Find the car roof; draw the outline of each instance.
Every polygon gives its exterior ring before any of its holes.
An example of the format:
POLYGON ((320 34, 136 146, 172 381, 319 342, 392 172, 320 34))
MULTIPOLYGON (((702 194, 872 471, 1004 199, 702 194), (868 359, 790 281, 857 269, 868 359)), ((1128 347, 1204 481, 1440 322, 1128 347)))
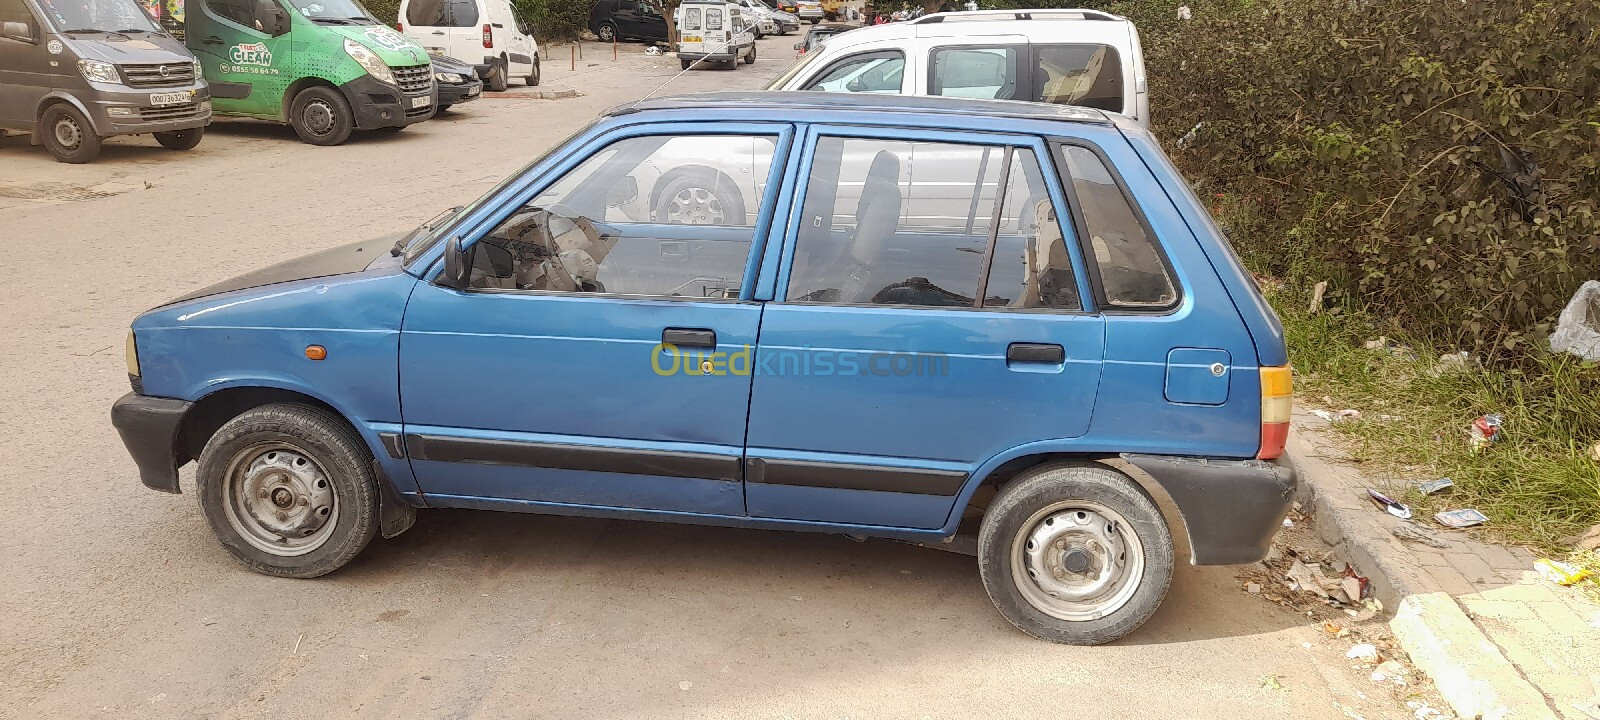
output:
POLYGON ((938 37, 1005 34, 1014 35, 1049 35, 1053 26, 1065 25, 1080 26, 1089 24, 1110 28, 1132 24, 1125 18, 1098 10, 1076 9, 1034 9, 1030 10, 992 10, 938 13, 927 15, 908 21, 864 26, 852 31, 851 42, 867 42, 883 40, 901 40, 922 37, 938 37))
POLYGON ((945 97, 789 91, 724 91, 648 98, 634 103, 616 106, 605 113, 608 117, 650 111, 727 109, 732 110, 779 110, 787 112, 801 110, 847 111, 871 114, 896 114, 911 113, 1063 121, 1108 125, 1116 123, 1107 113, 1091 108, 1043 103, 999 100, 981 100, 945 97))

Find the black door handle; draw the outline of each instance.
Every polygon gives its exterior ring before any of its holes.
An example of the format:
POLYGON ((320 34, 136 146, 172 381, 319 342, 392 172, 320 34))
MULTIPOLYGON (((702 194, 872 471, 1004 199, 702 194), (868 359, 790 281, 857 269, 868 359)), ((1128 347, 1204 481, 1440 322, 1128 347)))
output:
POLYGON ((202 41, 204 44, 219 45, 225 44, 221 38, 217 36, 209 36, 202 41))
POLYGON ((682 347, 694 347, 715 348, 716 344, 715 332, 709 329, 689 328, 665 328, 662 333, 662 343, 682 347))
POLYGON ((1064 350, 1061 345, 1051 344, 1025 343, 1013 343, 1008 346, 1006 358, 1009 362, 1023 362, 1057 364, 1064 362, 1064 350))

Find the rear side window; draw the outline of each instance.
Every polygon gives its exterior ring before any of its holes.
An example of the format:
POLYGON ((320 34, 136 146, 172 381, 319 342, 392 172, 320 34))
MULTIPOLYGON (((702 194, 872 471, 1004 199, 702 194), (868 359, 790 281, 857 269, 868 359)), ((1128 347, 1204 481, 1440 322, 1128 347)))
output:
POLYGON ((1108 45, 1087 44, 1083 45, 1035 45, 1037 61, 1035 80, 1038 85, 1035 99, 1047 103, 1075 105, 1119 112, 1123 110, 1124 85, 1120 55, 1116 49, 1108 45))
POLYGON ((479 16, 475 0, 413 0, 407 7, 407 23, 412 26, 435 27, 473 27, 477 25, 479 16))
POLYGON ((712 9, 707 9, 705 13, 705 26, 707 30, 718 30, 722 29, 723 23, 722 24, 723 17, 720 11, 712 9))
POLYGON ((1086 236, 1085 246, 1090 253, 1107 302, 1112 306, 1131 309, 1152 309, 1170 307, 1177 299, 1177 293, 1164 256, 1142 217, 1132 205, 1114 176, 1097 154, 1085 147, 1065 145, 1060 150, 1086 236))
POLYGON ((689 31, 699 31, 701 28, 701 12, 699 8, 690 8, 685 10, 682 30, 689 31))
POLYGON ((1019 66, 1022 49, 1015 47, 961 47, 957 48, 937 48, 932 51, 929 88, 932 95, 979 99, 1023 99, 1019 66))
POLYGON ((1005 192, 999 227, 984 293, 984 306, 990 308, 1026 309, 1081 310, 1081 305, 1075 276, 1062 229, 1037 158, 1033 152, 1022 149, 1014 153, 1005 192))

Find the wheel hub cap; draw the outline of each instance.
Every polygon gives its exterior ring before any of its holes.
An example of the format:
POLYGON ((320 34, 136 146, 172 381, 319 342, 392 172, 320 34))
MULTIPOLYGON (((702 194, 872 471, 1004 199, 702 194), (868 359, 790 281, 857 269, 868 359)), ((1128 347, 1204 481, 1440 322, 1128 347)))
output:
POLYGON ((76 148, 82 140, 82 130, 73 118, 63 117, 54 124, 54 134, 58 144, 65 148, 70 149, 76 148))
POLYGON ((302 555, 320 547, 330 535, 335 524, 337 501, 330 481, 322 469, 305 454, 287 446, 274 445, 249 449, 236 456, 226 481, 226 515, 234 530, 253 546, 268 553, 281 556, 302 555))
POLYGON ((1142 545, 1121 515, 1097 503, 1082 501, 1070 501, 1052 505, 1033 514, 1013 544, 1013 577, 1028 602, 1047 614, 1066 620, 1091 620, 1103 617, 1126 604, 1138 587, 1144 569, 1142 545))
POLYGON ((711 190, 699 187, 684 188, 672 198, 668 205, 667 219, 668 223, 701 225, 712 224, 725 224, 726 220, 721 202, 711 190))
POLYGON ((308 104, 304 112, 304 122, 309 131, 317 135, 326 135, 332 130, 334 119, 332 109, 325 103, 319 100, 308 104))

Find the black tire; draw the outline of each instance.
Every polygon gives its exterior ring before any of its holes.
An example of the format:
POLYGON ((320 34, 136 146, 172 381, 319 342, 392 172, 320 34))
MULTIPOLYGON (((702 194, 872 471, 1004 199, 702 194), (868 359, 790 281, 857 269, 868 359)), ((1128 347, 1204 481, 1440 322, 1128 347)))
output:
POLYGON ((756 47, 752 46, 749 54, 744 59, 745 64, 752 65, 756 62, 756 47))
POLYGON ((713 171, 703 170, 674 174, 656 196, 653 211, 654 222, 670 224, 710 224, 745 225, 745 212, 743 199, 736 186, 713 171), (681 219, 670 219, 675 215, 681 219))
POLYGON ((1173 575, 1174 555, 1170 533, 1158 508, 1132 480, 1114 470, 1095 464, 1055 464, 1032 469, 1005 485, 988 508, 979 531, 979 570, 987 592, 1001 614, 1023 632, 1045 641, 1077 645, 1096 645, 1119 639, 1143 624, 1161 604, 1173 575), (1044 585, 1071 592, 1068 582, 1092 582, 1093 569, 1111 568, 1112 584, 1085 599, 1086 606, 1072 606, 1044 585), (1040 582, 1024 556, 1039 554, 1041 566, 1053 568, 1055 577, 1040 582), (1105 564, 1111 555, 1119 556, 1125 574, 1138 562, 1140 571, 1117 582, 1115 566, 1105 564), (1122 543, 1119 552, 1095 541, 1096 537, 1122 543), (1073 576, 1069 567, 1078 563, 1081 575, 1073 576), (1045 550, 1035 550, 1040 539, 1045 542, 1045 550), (1065 618, 1055 612, 1083 617, 1065 618), (1137 539, 1137 548, 1129 543, 1129 538, 1137 539), (1053 604, 1053 612, 1040 607, 1053 604))
POLYGON ((342 93, 326 86, 313 86, 300 91, 291 102, 290 124, 304 142, 320 146, 333 146, 341 144, 347 140, 355 128, 353 113, 342 93))
POLYGON ((440 113, 444 112, 450 109, 450 105, 446 104, 433 109, 435 110, 433 112, 434 117, 438 117, 440 113))
POLYGON ((158 132, 153 134, 158 143, 167 149, 185 151, 195 148, 200 142, 204 133, 203 126, 189 129, 167 132, 158 132))
POLYGON ((537 54, 533 56, 533 68, 530 74, 525 80, 528 87, 537 87, 541 81, 541 74, 540 59, 537 54))
POLYGON ((820 23, 820 18, 814 18, 809 21, 811 25, 816 25, 820 23))
POLYGON ((601 24, 597 29, 596 34, 600 41, 605 42, 615 42, 618 38, 616 28, 612 23, 607 22, 601 24))
POLYGON ((757 27, 753 29, 753 35, 756 40, 760 40, 764 38, 763 32, 757 27))
POLYGON ((39 128, 41 141, 49 152, 60 162, 78 164, 90 162, 99 155, 101 148, 101 139, 85 116, 74 107, 65 103, 57 103, 50 106, 42 113, 39 128))
POLYGON ((682 70, 688 70, 694 62, 687 59, 680 58, 680 62, 682 70))
POLYGON ((271 404, 251 409, 225 423, 205 444, 196 474, 199 505, 215 536, 232 555, 257 572, 280 577, 310 578, 328 574, 349 562, 365 548, 379 530, 379 492, 369 449, 344 421, 323 409, 297 404, 271 404), (298 535, 299 530, 280 533, 279 528, 267 529, 244 506, 283 508, 300 516, 295 522, 320 523, 310 541, 298 535), (260 549, 262 544, 290 549, 290 542, 306 543, 293 554, 277 554, 260 549), (254 475, 259 481, 252 484, 246 471, 253 467, 263 468, 254 475), (259 495, 240 491, 258 487, 259 495), (291 487, 290 479, 302 483, 291 487))
POLYGON ((485 80, 486 89, 492 92, 505 92, 510 84, 508 78, 509 68, 506 59, 502 58, 496 61, 489 75, 485 80))

